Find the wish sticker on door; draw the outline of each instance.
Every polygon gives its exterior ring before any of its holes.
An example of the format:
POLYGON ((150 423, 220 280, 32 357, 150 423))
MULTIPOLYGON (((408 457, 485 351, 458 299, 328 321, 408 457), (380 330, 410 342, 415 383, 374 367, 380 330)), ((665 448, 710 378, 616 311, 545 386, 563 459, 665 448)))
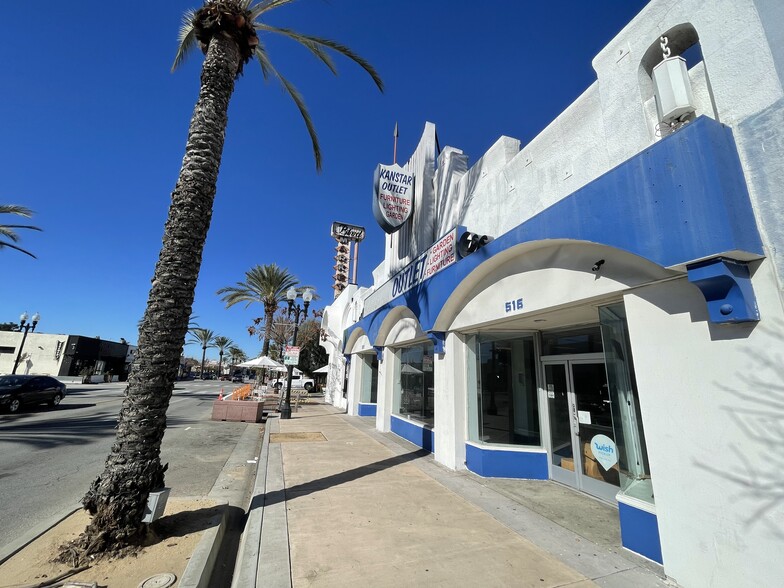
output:
POLYGON ((590 444, 592 453, 597 462, 607 471, 611 468, 618 462, 617 451, 614 441, 605 435, 600 434, 593 437, 590 444))

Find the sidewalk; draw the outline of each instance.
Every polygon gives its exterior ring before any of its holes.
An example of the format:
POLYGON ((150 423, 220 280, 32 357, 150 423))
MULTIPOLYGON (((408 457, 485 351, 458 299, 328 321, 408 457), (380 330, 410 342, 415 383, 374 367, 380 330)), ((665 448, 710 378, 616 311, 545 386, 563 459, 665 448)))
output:
MULTIPOLYGON (((233 587, 338 586, 490 586, 585 587, 670 586, 640 559, 615 547, 590 539, 591 532, 578 533, 526 507, 526 483, 500 479, 498 489, 489 481, 465 472, 452 472, 436 464, 431 455, 390 434, 379 434, 366 419, 346 416, 329 405, 303 405, 289 420, 268 419, 251 512, 240 549, 233 587)), ((535 482, 537 493, 571 492, 549 482, 535 482)), ((587 498, 600 509, 610 508, 587 498)))

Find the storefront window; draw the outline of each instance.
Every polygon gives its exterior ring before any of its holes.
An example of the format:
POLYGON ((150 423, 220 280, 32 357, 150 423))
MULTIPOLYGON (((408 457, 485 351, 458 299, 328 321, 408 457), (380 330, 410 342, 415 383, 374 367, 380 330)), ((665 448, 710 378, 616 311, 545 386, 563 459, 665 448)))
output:
POLYGON ((434 419, 434 345, 430 342, 399 349, 400 369, 397 380, 397 414, 433 425, 434 419))
POLYGON ((635 378, 624 305, 620 303, 599 308, 602 335, 604 343, 607 378, 611 402, 613 426, 617 448, 621 490, 623 494, 653 503, 653 490, 648 461, 642 420, 639 408, 639 399, 635 378))
POLYGON ((582 354, 589 353, 601 353, 603 349, 602 346, 602 336, 599 327, 588 327, 579 329, 571 329, 567 331, 553 331, 542 333, 542 356, 582 354))
POLYGON ((361 355, 361 367, 362 371, 361 378, 361 385, 360 402, 365 403, 377 403, 378 357, 374 352, 373 354, 365 354, 361 355))
POLYGON ((476 417, 478 421, 478 440, 488 443, 541 446, 534 343, 533 336, 486 335, 477 336, 477 390, 476 417))

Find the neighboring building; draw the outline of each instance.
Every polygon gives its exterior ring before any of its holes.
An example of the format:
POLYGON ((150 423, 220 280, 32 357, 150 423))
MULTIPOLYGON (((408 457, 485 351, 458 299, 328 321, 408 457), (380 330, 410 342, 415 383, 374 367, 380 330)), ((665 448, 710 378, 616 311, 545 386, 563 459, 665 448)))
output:
MULTIPOLYGON (((136 346, 129 345, 125 342, 116 342, 76 335, 50 334, 34 332, 29 332, 24 342, 21 359, 17 368, 19 374, 35 374, 72 377, 83 376, 85 371, 90 371, 96 381, 109 373, 114 380, 125 380, 136 352, 136 346)), ((0 331, 0 374, 11 374, 24 333, 0 331)))
POLYGON ((439 464, 489 477, 555 480, 617 506, 623 546, 662 564, 665 573, 683 586, 775 586, 784 578, 784 482, 780 449, 784 436, 784 118, 784 3, 758 0, 654 0, 592 60, 598 80, 528 145, 504 136, 472 166, 461 150, 449 147, 436 154, 435 127, 429 123, 405 170, 415 176, 412 217, 388 239, 370 289, 347 288, 323 314, 324 346, 331 354, 327 398, 353 415, 374 415, 378 430, 393 432, 433 452, 439 464), (475 251, 456 252, 467 232, 495 238, 475 251), (663 66, 662 35, 672 56, 684 55, 687 87, 678 88, 680 63, 669 61, 663 66), (675 112, 668 103, 680 95, 691 105, 675 112), (670 69, 670 86, 658 76, 670 69))
MULTIPOLYGON (((354 284, 349 284, 341 292, 337 299, 323 312, 321 324, 321 346, 325 348, 329 356, 326 383, 324 391, 325 401, 345 410, 348 405, 347 395, 348 389, 346 363, 343 353, 343 331, 347 325, 351 325, 357 322, 361 316, 362 302, 363 298, 369 290, 365 288, 359 288, 354 284)), ((352 414, 357 414, 356 407, 352 414)), ((355 405, 359 402, 355 398, 355 405)))

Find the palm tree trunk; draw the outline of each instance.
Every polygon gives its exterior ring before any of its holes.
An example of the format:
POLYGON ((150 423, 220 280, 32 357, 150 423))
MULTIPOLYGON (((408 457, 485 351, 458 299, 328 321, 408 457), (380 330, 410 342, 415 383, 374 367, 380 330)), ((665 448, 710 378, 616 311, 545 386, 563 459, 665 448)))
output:
POLYGON ((161 251, 155 270, 147 306, 139 332, 138 356, 131 371, 121 411, 115 442, 107 459, 103 473, 94 481, 82 501, 84 506, 93 516, 91 522, 79 539, 62 551, 61 558, 71 562, 87 558, 90 554, 117 550, 138 543, 144 531, 143 517, 149 492, 164 485, 164 472, 168 466, 160 463, 160 448, 166 425, 166 413, 176 377, 179 358, 187 330, 202 253, 211 217, 227 122, 227 111, 240 58, 237 43, 219 34, 210 43, 202 70, 200 93, 191 121, 181 172, 173 193, 161 251))
POLYGON ((271 311, 267 310, 265 313, 265 337, 263 346, 262 355, 269 356, 270 342, 271 341, 273 325, 274 309, 271 311))
POLYGON ((203 347, 203 354, 201 364, 200 379, 204 381, 204 372, 206 356, 206 347, 207 346, 203 347))

